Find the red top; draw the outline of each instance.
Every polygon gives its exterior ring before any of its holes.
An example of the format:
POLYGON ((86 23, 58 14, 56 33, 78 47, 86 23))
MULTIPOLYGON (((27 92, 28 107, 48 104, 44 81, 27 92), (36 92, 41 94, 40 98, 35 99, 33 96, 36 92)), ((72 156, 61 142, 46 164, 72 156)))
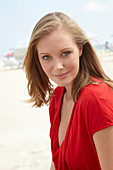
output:
MULTIPOLYGON (((54 91, 49 110, 50 112, 50 120, 51 124, 50 135, 51 141, 52 159, 54 163, 55 167, 56 170, 101 170, 96 150, 92 138, 94 133, 110 126, 113 126, 113 92, 109 86, 105 83, 100 83, 98 84, 91 84, 86 86, 82 89, 78 98, 77 103, 75 103, 72 111, 71 116, 66 133, 65 138, 61 146, 59 148, 58 139, 58 131, 60 119, 60 112, 64 93, 65 89, 64 87, 57 87, 54 91)), ((93 79, 97 81, 99 80, 95 79, 93 79)))

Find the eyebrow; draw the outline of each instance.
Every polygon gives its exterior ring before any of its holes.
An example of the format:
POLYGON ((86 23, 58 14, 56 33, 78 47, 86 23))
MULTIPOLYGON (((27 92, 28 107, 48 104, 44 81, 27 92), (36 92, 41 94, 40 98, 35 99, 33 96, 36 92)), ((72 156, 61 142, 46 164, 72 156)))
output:
MULTIPOLYGON (((65 48, 61 50, 58 52, 62 52, 66 50, 72 50, 72 48, 65 48)), ((43 52, 38 55, 49 55, 49 53, 43 53, 43 52)))
POLYGON ((66 50, 72 50, 72 48, 65 48, 59 51, 62 52, 66 50))
POLYGON ((48 55, 48 53, 41 53, 38 55, 48 55))

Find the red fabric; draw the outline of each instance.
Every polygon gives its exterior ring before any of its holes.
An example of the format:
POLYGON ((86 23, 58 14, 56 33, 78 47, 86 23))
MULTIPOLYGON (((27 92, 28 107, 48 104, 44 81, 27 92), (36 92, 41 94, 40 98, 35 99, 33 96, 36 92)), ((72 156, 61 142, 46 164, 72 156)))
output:
POLYGON ((93 84, 88 85, 81 90, 77 103, 74 105, 69 124, 67 130, 65 138, 61 146, 59 148, 58 139, 58 131, 60 119, 60 110, 61 108, 64 91, 64 87, 57 87, 54 91, 49 110, 50 112, 50 120, 51 124, 50 135, 51 141, 52 159, 54 163, 55 167, 56 170, 101 170, 96 151, 92 138, 93 134, 98 131, 113 125, 113 92, 109 87, 109 86, 104 83, 100 83, 91 85, 93 84))

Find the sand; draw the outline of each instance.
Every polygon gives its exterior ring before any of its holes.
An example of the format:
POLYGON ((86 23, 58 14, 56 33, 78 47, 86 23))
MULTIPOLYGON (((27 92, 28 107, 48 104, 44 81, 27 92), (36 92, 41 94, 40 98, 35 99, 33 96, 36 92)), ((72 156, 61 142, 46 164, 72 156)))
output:
MULTIPOLYGON (((49 169, 50 164, 51 160, 50 141, 49 136, 49 127, 50 129, 49 118, 48 108, 46 105, 42 108, 32 108, 32 105, 24 103, 23 100, 30 98, 27 93, 27 83, 24 71, 20 68, 3 68, 0 72, 0 170, 45 170, 49 169)), ((101 51, 97 51, 101 62, 106 73, 113 79, 113 52, 105 50, 101 51)))
POLYGON ((23 100, 24 100, 29 98, 27 94, 26 84, 26 80, 24 72, 20 69, 19 70, 15 70, 5 71, 0 72, 0 170, 44 170, 49 169, 51 157, 50 147, 49 134, 49 120, 48 107, 44 106, 43 108, 32 108, 32 106, 33 105, 24 103, 23 100))

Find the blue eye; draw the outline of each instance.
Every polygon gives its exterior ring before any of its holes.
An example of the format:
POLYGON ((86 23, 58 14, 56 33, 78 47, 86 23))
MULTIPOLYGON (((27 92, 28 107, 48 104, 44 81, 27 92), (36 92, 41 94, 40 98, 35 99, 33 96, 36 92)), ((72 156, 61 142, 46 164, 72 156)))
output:
POLYGON ((67 52, 63 52, 62 55, 62 56, 66 56, 70 54, 72 52, 68 51, 67 52))
POLYGON ((46 60, 50 59, 52 57, 48 56, 43 56, 43 59, 46 60))

